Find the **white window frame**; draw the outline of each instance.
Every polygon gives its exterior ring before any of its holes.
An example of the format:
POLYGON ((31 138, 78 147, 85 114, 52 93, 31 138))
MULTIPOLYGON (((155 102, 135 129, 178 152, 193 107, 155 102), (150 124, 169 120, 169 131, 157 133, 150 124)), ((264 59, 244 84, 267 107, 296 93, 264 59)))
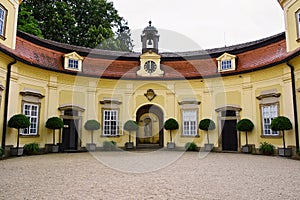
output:
POLYGON ((68 62, 68 68, 71 69, 78 70, 79 68, 79 64, 78 66, 79 62, 79 61, 75 59, 69 59, 68 62))
POLYGON ((6 21, 7 15, 7 11, 0 3, 0 37, 4 37, 3 38, 5 37, 6 21))
POLYGON ((297 29, 297 36, 299 40, 300 38, 300 11, 299 9, 296 13, 296 17, 297 29))
POLYGON ((221 63, 221 71, 228 70, 232 69, 232 60, 222 60, 221 63))
POLYGON ((197 136, 198 134, 197 114, 198 115, 197 109, 186 109, 182 110, 182 135, 185 136, 197 136), (193 115, 195 116, 192 116, 193 115))
POLYGON ((119 110, 115 109, 104 109, 103 112, 103 128, 102 135, 105 136, 118 136, 122 134, 121 132, 122 128, 122 123, 118 120, 119 118, 119 110))
POLYGON ((261 115, 262 131, 262 135, 265 136, 279 136, 279 131, 273 131, 270 126, 271 124, 271 122, 274 118, 279 116, 279 105, 278 103, 275 103, 271 104, 261 104, 261 115))
POLYGON ((23 106, 23 114, 29 118, 30 123, 31 123, 29 128, 23 129, 22 128, 20 134, 23 136, 34 136, 38 135, 39 119, 40 105, 38 104, 28 103, 24 103, 23 106), (35 108, 34 110, 32 109, 35 108), (33 112, 34 111, 36 112, 33 112))

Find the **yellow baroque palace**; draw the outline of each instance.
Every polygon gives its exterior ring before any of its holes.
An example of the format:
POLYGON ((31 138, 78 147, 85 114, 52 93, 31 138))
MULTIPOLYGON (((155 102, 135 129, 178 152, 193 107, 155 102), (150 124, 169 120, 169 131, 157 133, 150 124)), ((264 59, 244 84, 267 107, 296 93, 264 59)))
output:
POLYGON ((143 49, 141 53, 97 50, 63 44, 39 38, 16 30, 17 24, 18 8, 21 1, 15 0, 3 0, 0 4, 0 134, 3 148, 16 145, 17 131, 6 126, 11 116, 21 113, 26 115, 31 121, 31 127, 21 130, 20 146, 34 142, 39 144, 42 148, 52 143, 52 131, 45 127, 46 120, 55 115, 63 120, 65 126, 55 134, 55 140, 66 150, 82 150, 91 140, 91 133, 84 128, 85 121, 94 119, 101 123, 101 128, 94 131, 93 141, 100 149, 105 141, 114 141, 118 147, 124 147, 130 133, 123 128, 126 121, 133 120, 138 123, 139 129, 131 134, 134 148, 164 148, 170 143, 170 131, 164 129, 164 122, 172 117, 180 124, 178 129, 172 131, 172 141, 177 148, 183 148, 187 142, 194 142, 199 147, 204 147, 207 142, 207 132, 199 129, 198 124, 202 119, 209 118, 215 122, 216 129, 209 131, 209 138, 216 151, 239 151, 246 142, 245 134, 236 130, 236 124, 242 119, 247 118, 253 122, 254 128, 248 135, 248 143, 258 148, 261 142, 267 142, 282 148, 282 136, 280 132, 271 130, 270 125, 272 119, 278 116, 286 116, 292 121, 293 129, 285 132, 285 145, 299 150, 298 125, 299 121, 300 93, 300 0, 278 0, 284 11, 286 26, 286 32, 260 40, 233 46, 200 51, 176 53, 158 52, 159 35, 157 29, 150 23, 141 34, 143 49))

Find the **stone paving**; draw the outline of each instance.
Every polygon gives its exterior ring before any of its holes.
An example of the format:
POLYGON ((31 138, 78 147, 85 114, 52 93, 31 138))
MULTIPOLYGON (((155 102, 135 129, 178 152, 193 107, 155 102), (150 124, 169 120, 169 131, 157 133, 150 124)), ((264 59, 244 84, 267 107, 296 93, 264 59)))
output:
POLYGON ((50 154, 34 156, 26 156, 4 160, 0 160, 0 199, 130 199, 258 199, 286 199, 293 200, 300 199, 300 161, 293 160, 280 157, 226 153, 216 153, 202 154, 198 152, 177 152, 163 151, 161 152, 109 152, 50 154))

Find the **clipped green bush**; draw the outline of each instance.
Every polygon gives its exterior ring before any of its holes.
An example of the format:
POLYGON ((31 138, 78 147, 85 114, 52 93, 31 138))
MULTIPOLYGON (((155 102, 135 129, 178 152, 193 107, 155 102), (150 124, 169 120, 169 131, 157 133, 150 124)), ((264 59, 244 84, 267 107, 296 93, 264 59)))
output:
POLYGON ((100 123, 96 120, 90 120, 86 121, 86 122, 84 126, 85 129, 91 131, 91 143, 93 143, 93 131, 96 130, 100 129, 100 123))
POLYGON ((1 158, 4 153, 4 149, 0 147, 0 156, 1 158))
POLYGON ((39 151, 39 145, 36 143, 28 143, 30 144, 25 144, 24 147, 24 153, 28 155, 30 155, 37 154, 39 151))
POLYGON ((274 145, 271 144, 266 142, 262 142, 264 143, 260 143, 259 151, 261 154, 268 155, 273 155, 274 153, 274 149, 275 149, 274 145))
POLYGON ((286 117, 282 116, 277 116, 279 117, 274 118, 271 123, 271 129, 275 131, 282 131, 283 141, 283 145, 285 149, 285 136, 284 131, 287 130, 291 130, 292 128, 292 124, 290 120, 286 117))
POLYGON ((185 149, 188 151, 197 151, 197 145, 193 142, 188 142, 187 144, 186 142, 185 149))
POLYGON ((164 124, 164 128, 167 130, 170 130, 170 141, 172 144, 172 135, 171 131, 174 130, 178 129, 179 127, 179 125, 176 119, 171 118, 167 120, 166 120, 164 124))
POLYGON ((103 148, 109 150, 115 149, 116 146, 116 142, 114 141, 104 141, 103 144, 103 148))
POLYGON ((210 144, 209 140, 209 136, 208 132, 209 130, 213 130, 217 127, 216 126, 213 120, 209 119, 202 119, 199 123, 199 129, 207 131, 207 140, 208 144, 210 144))
POLYGON ((18 130, 17 145, 17 149, 19 149, 19 141, 20 133, 20 129, 28 128, 30 126, 30 122, 28 118, 28 117, 24 116, 26 115, 21 114, 17 114, 13 116, 9 119, 8 123, 8 127, 17 129, 18 130))
POLYGON ((52 129, 53 131, 53 145, 55 145, 55 131, 56 129, 60 129, 63 128, 64 124, 62 120, 58 117, 53 117, 49 118, 46 122, 46 123, 45 127, 49 129, 52 129))
POLYGON ((246 145, 248 145, 248 132, 252 131, 254 127, 254 125, 251 120, 247 119, 243 119, 241 120, 237 123, 236 128, 239 131, 244 131, 246 134, 246 145))
POLYGON ((124 126, 124 130, 128 131, 129 133, 129 144, 131 141, 131 133, 132 131, 136 131, 140 128, 139 127, 136 121, 132 120, 129 120, 125 122, 124 126))

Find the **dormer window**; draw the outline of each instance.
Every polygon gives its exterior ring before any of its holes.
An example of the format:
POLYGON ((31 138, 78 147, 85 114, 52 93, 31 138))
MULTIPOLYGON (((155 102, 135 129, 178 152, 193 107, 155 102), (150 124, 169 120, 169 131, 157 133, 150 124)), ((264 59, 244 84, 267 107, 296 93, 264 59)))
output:
POLYGON ((6 21, 7 11, 0 3, 0 38, 3 38, 1 39, 5 38, 5 31, 6 21))
POLYGON ((63 57, 65 57, 64 66, 65 69, 75 71, 82 71, 82 62, 83 58, 78 54, 76 52, 72 52, 72 53, 67 54, 63 57))
POLYGON ((218 62, 218 72, 222 72, 234 70, 236 69, 236 63, 235 61, 236 57, 237 56, 233 55, 227 53, 225 53, 216 59, 218 62))

